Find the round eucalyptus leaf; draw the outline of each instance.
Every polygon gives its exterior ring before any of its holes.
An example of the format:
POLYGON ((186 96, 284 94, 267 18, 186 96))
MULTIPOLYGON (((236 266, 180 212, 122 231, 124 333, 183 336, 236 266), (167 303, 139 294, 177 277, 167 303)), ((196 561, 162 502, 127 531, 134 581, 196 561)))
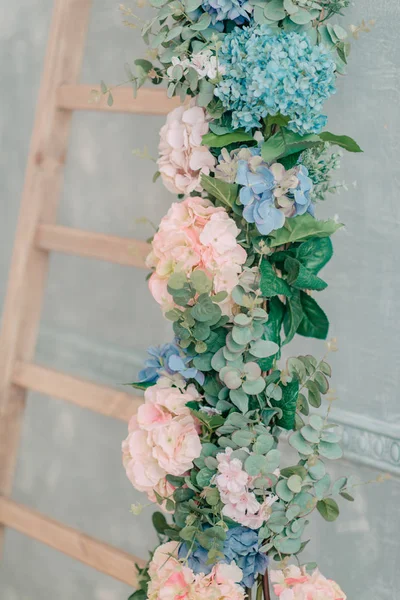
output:
POLYGON ((329 474, 325 474, 323 478, 322 478, 314 484, 314 488, 316 496, 319 500, 323 499, 329 491, 331 483, 331 478, 329 474))
POLYGON ((250 351, 252 355, 258 358, 266 358, 275 355, 279 350, 279 346, 274 342, 266 340, 260 340, 250 343, 250 351))
POLYGON ((326 472, 326 468, 324 463, 322 460, 318 459, 314 465, 309 467, 308 470, 309 475, 315 480, 320 480, 324 476, 326 472))
POLYGON ((343 451, 341 447, 336 443, 332 443, 321 441, 318 446, 318 451, 320 455, 326 458, 333 460, 340 459, 343 455, 343 451))
POLYGON ((256 476, 261 474, 267 463, 266 457, 259 455, 250 455, 246 460, 245 465, 245 469, 248 474, 252 476, 256 476))
POLYGON ((293 498, 294 497, 294 493, 290 490, 286 481, 286 480, 281 479, 277 484, 275 489, 276 493, 282 500, 286 502, 290 502, 293 498))
POLYGON ((266 464, 263 471, 263 474, 272 473, 279 467, 281 455, 279 450, 275 449, 273 449, 268 452, 266 456, 266 464))
MULTIPOLYGON (((241 389, 230 390, 230 399, 232 402, 242 413, 246 413, 248 409, 249 400, 247 394, 241 389)), ((240 428, 244 425, 239 425, 240 428)), ((232 416, 236 413, 232 413, 232 416)), ((247 422, 244 423, 247 424, 247 422)))
POLYGON ((321 431, 323 429, 324 425, 324 420, 321 416, 314 414, 309 417, 309 425, 317 431, 321 431))
POLYGON ((242 387, 243 391, 250 395, 256 395, 261 393, 265 388, 265 380, 261 377, 255 380, 247 381, 243 382, 242 387))
POLYGON ((252 317, 248 315, 243 313, 238 313, 234 318, 234 324, 239 326, 241 327, 245 327, 251 325, 252 321, 252 317))
POLYGON ((291 475, 287 481, 287 485, 290 490, 295 493, 299 493, 301 491, 302 487, 302 480, 300 476, 298 475, 291 475))
POLYGON ((240 388, 242 384, 241 374, 239 370, 235 369, 232 369, 228 366, 220 371, 220 378, 224 383, 230 390, 234 390, 240 388))
POLYGON ((254 435, 248 430, 238 430, 232 434, 232 440, 240 447, 245 447, 250 446, 254 438, 254 435))
POLYGON ((274 437, 270 434, 266 433, 258 436, 253 446, 253 451, 257 454, 265 454, 270 451, 273 447, 274 443, 274 437))
POLYGON ((300 512, 298 516, 301 517, 306 515, 310 513, 314 509, 316 505, 317 499, 309 493, 303 490, 293 498, 293 502, 300 507, 300 512))
POLYGON ((297 431, 290 435, 289 440, 289 444, 296 450, 301 454, 307 456, 312 455, 314 452, 313 448, 306 441, 299 431, 297 431))
POLYGON ((314 444, 319 442, 320 440, 320 433, 307 424, 306 426, 302 427, 301 430, 301 434, 307 442, 314 444))
POLYGON ((249 343, 252 339, 252 333, 250 328, 248 327, 242 327, 234 326, 232 329, 232 337, 234 341, 238 344, 245 345, 249 343))
POLYGON ((288 521, 292 521, 295 518, 300 514, 301 510, 300 506, 299 506, 295 504, 291 504, 287 510, 286 512, 286 516, 288 520, 288 521))

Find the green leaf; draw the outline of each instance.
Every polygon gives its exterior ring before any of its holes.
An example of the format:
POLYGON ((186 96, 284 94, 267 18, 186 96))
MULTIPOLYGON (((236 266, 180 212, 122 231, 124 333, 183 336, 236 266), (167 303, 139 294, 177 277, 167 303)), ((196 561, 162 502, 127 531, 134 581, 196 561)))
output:
POLYGON ((195 31, 203 31, 208 28, 211 22, 211 17, 209 13, 205 12, 201 14, 201 15, 197 22, 195 22, 192 26, 191 24, 191 29, 195 31))
POLYGON ((301 289, 310 289, 320 291, 326 289, 327 283, 315 275, 300 263, 296 258, 289 257, 285 260, 284 267, 288 275, 287 282, 294 287, 301 289))
POLYGON ((238 195, 238 185, 225 182, 215 177, 211 177, 203 174, 201 176, 201 184, 204 189, 212 196, 221 201, 221 202, 229 207, 232 207, 238 195))
POLYGON ((298 292, 288 299, 287 304, 287 308, 284 319, 284 328, 286 336, 284 343, 285 344, 289 343, 293 338, 299 327, 302 321, 304 315, 299 292, 298 292))
POLYGON ((333 255, 333 246, 329 237, 323 238, 312 238, 302 243, 296 250, 296 257, 304 267, 305 267, 315 275, 329 262, 333 255))
POLYGON ((301 454, 308 456, 313 454, 314 452, 313 448, 309 445, 303 437, 300 432, 296 431, 296 432, 292 434, 289 438, 289 444, 301 454))
POLYGON ((300 292, 300 301, 303 313, 303 318, 300 323, 297 330, 298 334, 308 337, 313 337, 319 339, 326 339, 329 331, 329 320, 324 312, 313 298, 304 292, 300 292))
POLYGON ((288 284, 282 278, 277 276, 270 262, 265 258, 261 263, 260 269, 261 273, 261 277, 260 288, 262 293, 264 297, 274 297, 272 296, 282 295, 290 297, 292 293, 288 284))
POLYGON ((262 472, 266 465, 267 461, 265 457, 261 455, 254 454, 249 456, 245 462, 245 469, 248 474, 252 476, 258 476, 262 472))
POLYGON ((299 383, 295 378, 292 381, 280 386, 282 390, 282 399, 278 402, 271 398, 270 402, 275 407, 279 407, 282 411, 282 417, 275 422, 280 427, 287 430, 293 430, 295 426, 295 420, 297 401, 299 389, 299 383))
POLYGON ((155 385, 155 382, 131 382, 133 383, 124 384, 132 387, 134 387, 133 388, 145 391, 145 390, 154 385, 155 385))
POLYGON ((236 143, 240 143, 254 141, 253 136, 243 130, 237 130, 232 132, 221 135, 217 135, 214 133, 210 132, 206 134, 202 137, 202 145, 204 145, 213 148, 223 148, 231 144, 236 143))
POLYGON ((339 515, 339 508, 335 500, 330 498, 326 498, 317 502, 317 509, 321 515, 326 521, 331 522, 335 521, 339 515))
POLYGON ((282 127, 278 132, 261 145, 261 156, 265 162, 270 163, 281 157, 284 157, 298 152, 322 143, 322 142, 318 135, 311 134, 303 136, 299 134, 290 131, 282 127))
POLYGON ((330 236, 343 226, 332 219, 324 221, 315 219, 308 213, 304 213, 306 214, 286 219, 284 227, 274 231, 270 234, 271 240, 270 247, 277 247, 292 242, 304 241, 314 237, 323 238, 330 236))
POLYGON ((237 390, 230 390, 229 397, 232 402, 242 413, 246 413, 248 410, 249 399, 247 395, 244 391, 240 389, 235 389, 237 390))
POLYGON ((247 430, 238 430, 232 434, 232 440, 240 447, 245 447, 249 446, 252 442, 254 438, 254 434, 251 432, 247 430))
MULTIPOLYGON (((263 338, 274 342, 280 346, 281 344, 281 338, 280 334, 285 310, 283 303, 277 297, 273 297, 269 302, 268 320, 264 325, 264 333, 263 338)), ((280 355, 278 352, 276 355, 259 360, 258 363, 263 371, 267 371, 272 368, 276 357, 278 359, 280 355)))
POLYGON ((215 472, 206 467, 204 468, 203 468, 197 473, 196 480, 199 487, 204 488, 208 486, 215 472))
POLYGON ((277 495, 285 502, 289 502, 293 499, 294 495, 293 491, 288 487, 288 484, 286 480, 282 479, 281 479, 276 486, 275 490, 277 495))
POLYGON ((320 455, 331 460, 336 460, 342 458, 343 454, 343 451, 340 445, 336 443, 332 443, 321 441, 318 446, 318 451, 320 455))
POLYGON ((152 516, 152 522, 155 529, 159 534, 164 534, 165 531, 169 526, 164 515, 160 512, 154 512, 152 516))
POLYGON ((336 135, 329 132, 322 132, 319 136, 324 142, 328 142, 339 146, 350 152, 358 153, 364 151, 360 147, 355 140, 348 136, 344 135, 336 135))
POLYGON ((254 356, 258 358, 266 358, 275 355, 279 350, 279 346, 275 342, 260 339, 250 343, 250 353, 254 356))

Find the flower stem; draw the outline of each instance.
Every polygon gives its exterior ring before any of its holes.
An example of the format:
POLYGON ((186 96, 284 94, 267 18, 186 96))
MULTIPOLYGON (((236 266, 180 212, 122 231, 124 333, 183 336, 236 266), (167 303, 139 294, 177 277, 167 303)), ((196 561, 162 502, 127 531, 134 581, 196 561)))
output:
POLYGON ((264 600, 271 600, 270 590, 268 569, 266 569, 265 573, 262 580, 262 584, 264 596, 264 600))

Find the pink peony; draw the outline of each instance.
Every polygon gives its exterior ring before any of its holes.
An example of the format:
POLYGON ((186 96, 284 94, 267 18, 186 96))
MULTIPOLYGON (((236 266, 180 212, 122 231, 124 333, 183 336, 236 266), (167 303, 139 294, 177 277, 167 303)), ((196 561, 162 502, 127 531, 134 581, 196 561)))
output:
POLYGON ((179 476, 183 474, 193 466, 193 460, 201 454, 201 444, 196 424, 185 404, 190 401, 198 398, 198 394, 194 386, 190 386, 184 391, 174 387, 163 387, 158 384, 148 388, 145 393, 145 401, 139 408, 137 414, 131 418, 129 425, 129 433, 122 445, 123 463, 128 477, 135 488, 148 494, 150 500, 155 501, 155 491, 164 498, 170 497, 175 489, 165 480, 167 474, 179 476))
POLYGON ((198 600, 202 599, 217 600, 244 600, 245 596, 244 589, 238 584, 242 579, 242 572, 233 561, 231 564, 218 564, 214 566, 210 574, 206 576, 202 574, 195 575, 193 571, 177 558, 178 543, 174 542, 169 542, 160 546, 155 552, 149 567, 150 581, 148 587, 148 600, 198 600))
POLYGON ((304 568, 300 568, 294 565, 290 565, 286 569, 277 571, 271 571, 270 575, 273 585, 275 594, 282 600, 346 600, 347 597, 337 584, 332 580, 326 578, 316 569, 310 576, 304 568))
POLYGON ((201 145, 203 135, 207 133, 209 129, 205 110, 197 105, 187 108, 180 106, 168 114, 166 124, 160 129, 160 137, 158 166, 164 183, 168 190, 177 194, 189 194, 194 190, 201 191, 200 180, 201 173, 209 174, 210 170, 215 166, 216 161, 207 147, 201 145))
MULTIPOLYGON (((209 200, 199 197, 188 197, 182 203, 173 203, 167 214, 162 220, 158 231, 153 238, 152 250, 147 259, 147 266, 155 270, 149 281, 150 290, 154 298, 162 307, 165 312, 173 308, 173 300, 167 290, 168 278, 175 272, 182 272, 189 276, 195 269, 201 269, 212 279, 214 292, 225 291, 229 294, 239 281, 239 276, 247 256, 245 251, 236 241, 239 231, 235 223, 228 215, 223 207, 215 207, 209 200)), ((229 315, 229 297, 221 307, 225 313, 229 315)))

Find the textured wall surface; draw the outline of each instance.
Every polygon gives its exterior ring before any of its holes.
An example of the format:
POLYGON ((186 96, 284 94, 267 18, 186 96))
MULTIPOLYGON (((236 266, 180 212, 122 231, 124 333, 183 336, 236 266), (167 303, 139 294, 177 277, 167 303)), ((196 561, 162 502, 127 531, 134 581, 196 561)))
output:
MULTIPOLYGON (((351 600, 393 600, 399 597, 399 529, 400 417, 398 387, 400 361, 398 305, 400 278, 397 262, 400 210, 398 201, 400 141, 399 133, 400 45, 398 34, 400 7, 398 0, 362 0, 349 12, 348 23, 357 23, 364 17, 378 20, 374 31, 355 43, 348 76, 339 82, 339 93, 329 103, 330 130, 354 136, 368 152, 360 156, 346 155, 340 178, 349 183, 349 192, 333 197, 319 209, 319 216, 337 213, 348 227, 335 238, 336 256, 324 273, 331 286, 320 298, 332 322, 331 333, 339 339, 340 352, 333 356, 334 382, 339 398, 333 414, 345 427, 346 459, 336 464, 334 471, 355 474, 364 482, 375 478, 379 472, 392 471, 395 479, 383 485, 360 486, 355 504, 344 504, 341 517, 335 524, 326 524, 315 514, 309 529, 312 536, 305 558, 319 561, 322 570, 339 581, 351 600)), ((138 519, 129 514, 130 503, 140 498, 127 481, 120 463, 120 440, 126 435, 124 425, 55 400, 31 394, 28 403, 13 497, 66 523, 142 556, 156 543, 150 524, 150 510, 138 519)), ((149 296, 142 271, 71 257, 53 256, 36 361, 76 374, 112 384, 133 378, 149 344, 168 341, 170 328, 149 296)), ((132 149, 147 145, 155 156, 161 118, 86 113, 75 115, 59 217, 61 224, 144 239, 151 234, 151 227, 137 224, 137 219, 145 216, 157 224, 173 199, 159 184, 150 184, 155 165, 132 157, 132 149)), ((52 5, 51 0, 20 0, 11 4, 1 0, 0 43, 1 104, 0 128, 3 151, 0 174, 2 184, 0 234, 0 302, 3 302, 27 154, 52 5)), ((128 597, 129 588, 14 532, 7 531, 5 557, 0 567, 0 600, 118 600, 128 597)), ((102 78, 110 83, 124 80, 123 64, 144 52, 137 32, 121 27, 117 4, 106 0, 95 0, 81 81, 96 83, 102 78)), ((323 344, 298 339, 290 351, 323 353, 323 344)))

